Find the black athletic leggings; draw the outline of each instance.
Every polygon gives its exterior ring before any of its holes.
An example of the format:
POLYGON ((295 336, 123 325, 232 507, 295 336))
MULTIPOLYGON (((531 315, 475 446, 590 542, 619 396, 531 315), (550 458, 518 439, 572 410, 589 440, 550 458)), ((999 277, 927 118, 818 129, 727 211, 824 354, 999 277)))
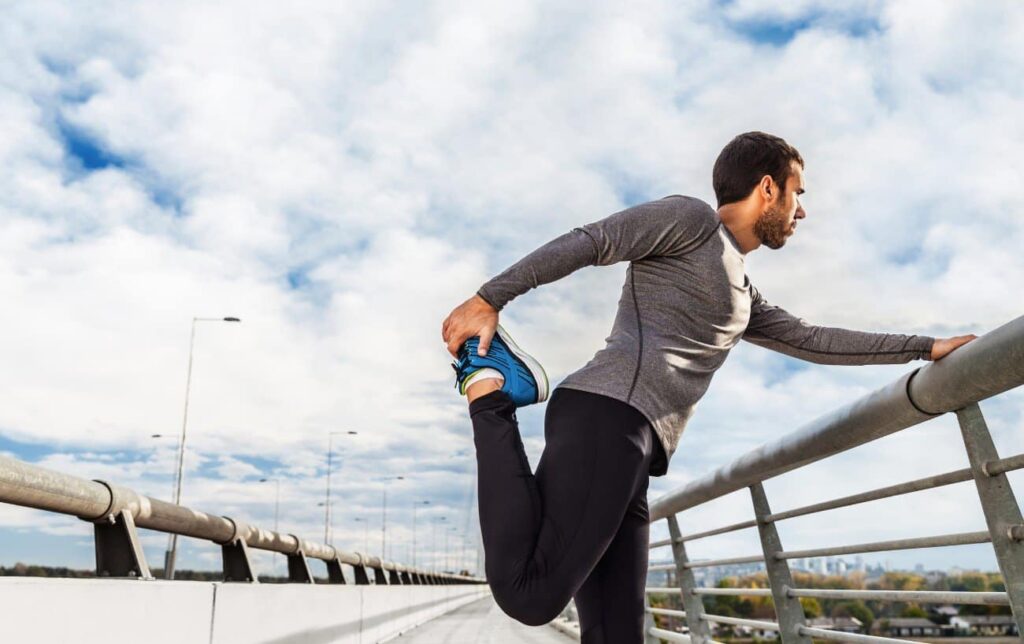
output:
POLYGON ((478 461, 479 511, 485 557, 486 576, 497 604, 510 616, 529 625, 542 625, 554 619, 574 597, 579 614, 583 644, 638 644, 643 641, 644 591, 648 563, 649 517, 646 495, 652 459, 664 459, 662 448, 645 416, 629 405, 600 395, 559 387, 548 404, 545 420, 545 448, 533 475, 521 442, 513 402, 500 390, 481 397, 470 405, 478 461))

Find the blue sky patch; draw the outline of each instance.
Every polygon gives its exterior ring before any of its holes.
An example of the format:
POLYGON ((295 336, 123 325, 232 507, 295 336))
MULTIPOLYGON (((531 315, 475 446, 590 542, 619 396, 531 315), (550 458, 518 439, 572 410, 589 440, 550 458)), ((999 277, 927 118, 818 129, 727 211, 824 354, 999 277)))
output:
POLYGON ((307 269, 303 268, 294 268, 289 270, 286 277, 289 287, 293 290, 298 290, 306 287, 310 284, 307 269))
POLYGON ((8 452, 14 455, 18 459, 26 461, 37 461, 46 456, 54 452, 53 446, 49 444, 45 444, 17 441, 0 432, 0 452, 8 452))
POLYGON ((81 130, 62 121, 58 121, 58 133, 68 155, 72 161, 88 171, 95 171, 105 169, 110 167, 123 168, 127 165, 126 161, 115 153, 103 147, 100 141, 81 130))
POLYGON ((774 46, 785 46, 801 32, 812 28, 822 28, 856 38, 864 37, 881 30, 881 25, 876 16, 845 16, 821 14, 811 14, 788 20, 762 19, 730 22, 729 27, 735 32, 756 43, 774 46))

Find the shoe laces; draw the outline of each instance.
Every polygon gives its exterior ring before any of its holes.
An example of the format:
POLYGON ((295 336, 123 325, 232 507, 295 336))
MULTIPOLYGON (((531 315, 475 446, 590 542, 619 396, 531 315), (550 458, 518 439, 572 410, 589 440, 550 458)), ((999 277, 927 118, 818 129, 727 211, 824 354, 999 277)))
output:
POLYGON ((458 389, 461 382, 470 374, 470 356, 465 343, 457 352, 457 359, 451 363, 456 376, 455 381, 455 388, 458 389))

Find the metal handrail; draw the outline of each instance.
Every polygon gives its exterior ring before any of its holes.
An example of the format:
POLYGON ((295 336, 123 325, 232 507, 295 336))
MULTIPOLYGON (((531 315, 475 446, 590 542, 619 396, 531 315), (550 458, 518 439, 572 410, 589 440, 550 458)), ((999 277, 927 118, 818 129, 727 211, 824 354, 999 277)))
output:
POLYGON ((825 415, 784 437, 755 449, 728 465, 656 500, 650 506, 651 522, 657 521, 751 485, 929 420, 939 414, 956 410, 1024 384, 1024 315, 961 347, 946 357, 907 374, 896 381, 841 408, 825 415))
POLYGON ((314 558, 328 562, 392 572, 397 575, 400 583, 402 574, 414 584, 416 577, 429 578, 430 583, 484 583, 480 578, 421 570, 366 554, 341 550, 329 545, 305 540, 295 535, 264 529, 230 517, 214 515, 139 494, 132 490, 103 481, 94 481, 40 467, 0 455, 0 502, 74 516, 101 526, 127 522, 126 530, 133 531, 135 526, 225 544, 271 551, 294 557, 314 558))
MULTIPOLYGON (((675 570, 678 587, 648 587, 645 593, 680 595, 687 615, 688 640, 700 644, 711 642, 710 622, 778 629, 782 643, 810 644, 812 638, 851 642, 899 642, 907 640, 832 631, 808 626, 799 598, 879 600, 897 602, 930 602, 1011 606, 1018 628, 1024 628, 1024 517, 1004 473, 1024 467, 1024 453, 1000 459, 977 402, 1024 384, 1024 317, 1020 317, 964 346, 942 360, 917 369, 885 387, 812 422, 786 436, 745 454, 734 462, 657 499, 650 508, 651 522, 666 518, 671 538, 650 543, 649 548, 672 546, 674 564, 654 564, 648 570, 675 570), (971 467, 773 513, 762 485, 765 480, 907 428, 950 411, 956 412, 971 467), (972 480, 976 485, 988 530, 799 550, 784 550, 775 525, 777 521, 972 480), (1007 592, 964 592, 794 588, 789 559, 857 553, 971 544, 992 543, 1007 592), (749 486, 754 506, 755 519, 682 535, 676 514, 749 486), (749 528, 758 529, 763 554, 691 562, 686 555, 686 542, 749 528), (717 588, 697 587, 691 570, 698 568, 753 562, 765 564, 769 588, 717 588), (703 595, 772 597, 778 622, 760 622, 738 618, 721 619, 704 613, 703 595)), ((648 643, 666 639, 649 616, 648 643)), ((649 610, 649 615, 673 615, 665 609, 649 610)))

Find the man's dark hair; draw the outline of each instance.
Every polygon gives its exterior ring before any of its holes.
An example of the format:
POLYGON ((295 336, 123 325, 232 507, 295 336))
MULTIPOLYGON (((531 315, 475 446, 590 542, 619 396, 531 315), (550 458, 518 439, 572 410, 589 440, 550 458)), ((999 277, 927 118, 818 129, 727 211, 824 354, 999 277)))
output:
POLYGON ((791 162, 796 161, 802 167, 804 162, 799 152, 782 138, 761 132, 756 131, 739 134, 723 148, 713 167, 713 185, 719 207, 731 203, 741 201, 748 196, 763 176, 768 175, 780 186, 784 186, 791 173, 791 162))

